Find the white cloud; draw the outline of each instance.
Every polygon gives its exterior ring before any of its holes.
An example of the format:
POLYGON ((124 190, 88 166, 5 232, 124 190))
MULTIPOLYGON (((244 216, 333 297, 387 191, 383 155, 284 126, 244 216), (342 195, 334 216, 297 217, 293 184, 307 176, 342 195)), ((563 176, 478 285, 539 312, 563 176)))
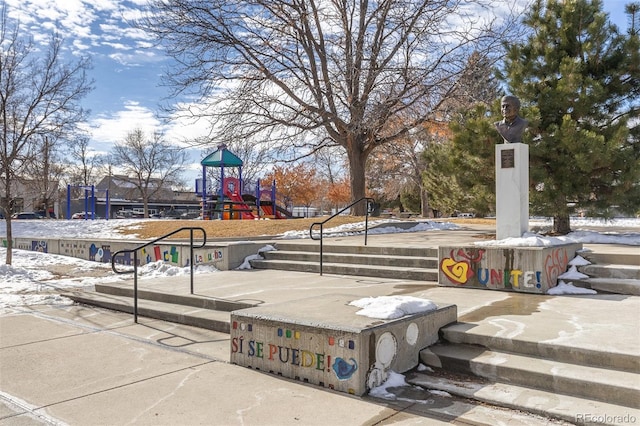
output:
POLYGON ((161 122, 156 118, 152 110, 134 101, 124 101, 122 110, 109 115, 101 114, 89 122, 93 142, 112 144, 124 139, 128 133, 138 128, 147 133, 151 133, 158 130, 162 130, 161 122))
POLYGON ((102 44, 105 45, 106 45, 118 50, 130 50, 131 48, 131 46, 121 43, 116 43, 106 42, 102 44))

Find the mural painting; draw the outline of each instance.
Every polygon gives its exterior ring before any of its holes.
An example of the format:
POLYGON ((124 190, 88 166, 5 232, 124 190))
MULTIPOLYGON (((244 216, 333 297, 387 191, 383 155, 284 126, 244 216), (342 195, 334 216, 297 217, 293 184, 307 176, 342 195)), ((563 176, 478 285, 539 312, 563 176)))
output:
POLYGON ((557 284, 557 277, 565 271, 570 260, 575 256, 575 252, 581 248, 581 244, 568 244, 563 246, 549 247, 495 248, 461 247, 440 249, 439 274, 439 284, 444 285, 527 292, 543 293, 557 284))
POLYGON ((246 364, 270 371, 295 370, 290 377, 296 378, 314 376, 319 381, 320 385, 335 389, 336 382, 349 381, 359 369, 358 356, 356 341, 347 337, 329 334, 320 334, 310 331, 291 329, 291 324, 276 327, 271 338, 259 338, 258 335, 265 335, 264 330, 254 334, 259 326, 249 322, 232 321, 231 357, 243 357, 246 364))
POLYGON ((48 251, 48 246, 47 241, 41 241, 32 241, 31 250, 34 251, 43 253, 47 253, 48 251))
MULTIPOLYGON (((111 263, 113 255, 116 251, 135 247, 138 242, 118 242, 114 243, 101 241, 47 239, 35 240, 24 238, 16 238, 14 242, 14 248, 19 250, 32 251, 63 255, 103 263, 111 263)), ((190 266, 189 247, 178 245, 155 245, 141 249, 138 253, 138 266, 159 261, 182 267, 190 266)), ((194 264, 215 264, 228 266, 223 263, 226 259, 223 249, 217 248, 207 248, 194 251, 194 264)), ((133 253, 122 253, 114 263, 122 265, 133 265, 133 253)), ((2 243, 6 248, 7 240, 3 238, 2 243)))
POLYGON ((230 359, 231 363, 351 394, 361 395, 385 382, 391 371, 404 372, 416 367, 420 350, 438 341, 440 328, 457 320, 457 310, 455 305, 442 306, 436 310, 389 320, 381 320, 357 314, 358 308, 349 305, 355 296, 340 294, 321 296, 238 310, 231 313, 230 336, 230 359))
POLYGON ((59 243, 59 254, 75 257, 77 258, 88 259, 88 248, 90 247, 89 243, 82 241, 62 241, 62 239, 59 243))
MULTIPOLYGON (((188 250, 188 248, 177 246, 164 246, 157 245, 141 249, 138 258, 139 266, 146 264, 160 261, 174 265, 185 267, 189 266, 190 262, 189 258, 185 256, 183 262, 181 262, 181 250, 188 250)), ((202 253, 194 254, 195 260, 195 265, 202 264, 220 262, 223 258, 223 252, 219 249, 215 249, 202 253)), ((116 263, 124 265, 133 265, 133 253, 125 253, 117 257, 116 263)), ((104 261, 110 262, 110 254, 109 259, 104 261)))
POLYGON ((89 250, 89 260, 98 262, 107 263, 111 263, 111 249, 110 245, 98 245, 92 243, 89 250))

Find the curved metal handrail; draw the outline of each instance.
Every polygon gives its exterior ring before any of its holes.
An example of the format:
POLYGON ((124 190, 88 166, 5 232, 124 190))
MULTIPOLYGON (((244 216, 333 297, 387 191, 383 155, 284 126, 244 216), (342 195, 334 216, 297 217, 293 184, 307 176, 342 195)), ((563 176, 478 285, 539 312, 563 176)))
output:
POLYGON ((347 206, 333 215, 321 222, 315 222, 310 226, 309 230, 309 234, 311 239, 320 241, 320 275, 324 274, 323 273, 323 228, 324 224, 362 201, 367 200, 367 207, 365 217, 365 238, 364 245, 367 246, 368 227, 369 207, 372 203, 376 203, 374 199, 370 197, 362 197, 347 206), (313 231, 316 226, 320 226, 319 238, 314 237, 313 231))
POLYGON ((117 251, 112 255, 111 262, 112 270, 117 274, 121 274, 134 273, 134 321, 138 323, 138 288, 137 281, 138 255, 138 251, 165 239, 184 230, 190 230, 190 256, 189 260, 190 268, 190 291, 192 295, 194 292, 194 286, 193 273, 194 263, 193 248, 201 248, 205 246, 207 241, 206 232, 202 227, 182 227, 169 233, 131 249, 125 249, 117 251), (127 270, 118 270, 116 267, 116 260, 118 256, 125 253, 133 253, 133 269, 127 270), (203 236, 202 244, 194 247, 194 231, 201 231, 203 236))

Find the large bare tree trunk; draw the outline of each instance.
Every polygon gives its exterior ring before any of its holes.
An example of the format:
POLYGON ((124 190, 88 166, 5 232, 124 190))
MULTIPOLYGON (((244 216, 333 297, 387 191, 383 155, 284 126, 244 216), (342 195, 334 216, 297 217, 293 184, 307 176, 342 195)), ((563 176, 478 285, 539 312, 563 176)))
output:
MULTIPOLYGON (((359 144, 351 140, 351 144, 347 147, 348 157, 350 168, 350 178, 351 202, 356 201, 366 196, 365 173, 365 167, 367 156, 367 154, 359 149, 359 144)), ((355 216, 363 216, 366 214, 367 202, 363 201, 351 207, 351 214, 355 216)))
POLYGON ((3 174, 4 192, 5 198, 3 201, 3 210, 5 215, 6 237, 6 258, 5 262, 8 266, 12 264, 12 251, 13 247, 11 214, 13 214, 13 208, 11 186, 11 179, 7 178, 10 176, 10 171, 4 170, 3 174))
POLYGON ((553 221, 553 232, 558 234, 565 235, 571 232, 570 225, 570 220, 569 215, 565 214, 554 216, 553 221))
POLYGON ((429 195, 427 190, 423 187, 420 188, 421 204, 421 216, 425 218, 428 218, 433 217, 432 210, 429 205, 429 195))
POLYGON ((11 215, 8 211, 5 219, 6 223, 6 239, 7 237, 6 246, 6 259, 5 263, 8 265, 12 265, 12 250, 13 246, 12 235, 12 230, 11 215))

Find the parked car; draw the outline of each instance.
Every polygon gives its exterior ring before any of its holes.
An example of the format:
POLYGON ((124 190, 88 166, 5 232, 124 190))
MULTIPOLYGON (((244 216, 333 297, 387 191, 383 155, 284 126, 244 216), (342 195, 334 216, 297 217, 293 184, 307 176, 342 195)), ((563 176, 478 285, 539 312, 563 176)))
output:
POLYGON ((48 215, 44 210, 39 210, 41 211, 37 211, 36 213, 44 218, 48 218, 55 219, 57 218, 55 213, 53 211, 49 211, 48 215))
POLYGON ((140 211, 130 210, 120 210, 115 214, 115 218, 120 219, 144 218, 144 213, 140 211))
POLYGON ((91 218, 91 213, 87 212, 78 212, 73 214, 72 213, 71 219, 87 219, 91 218))
POLYGON ((12 216, 13 219, 42 219, 43 217, 38 214, 34 212, 22 212, 18 213, 14 213, 12 216))

